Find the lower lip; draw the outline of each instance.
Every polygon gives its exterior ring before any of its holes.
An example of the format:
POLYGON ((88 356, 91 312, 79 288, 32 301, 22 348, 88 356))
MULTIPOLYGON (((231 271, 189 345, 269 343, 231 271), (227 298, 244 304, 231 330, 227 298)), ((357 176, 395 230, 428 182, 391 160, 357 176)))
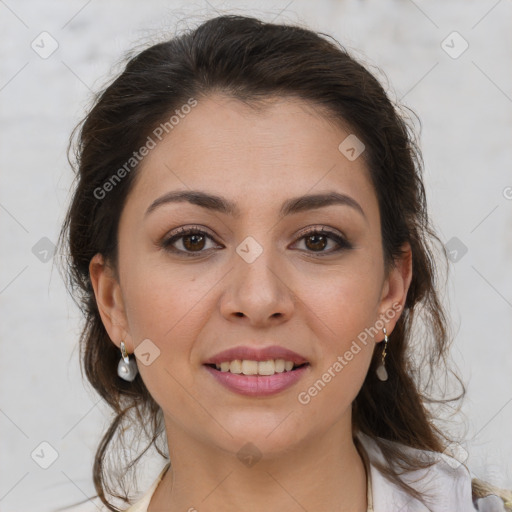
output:
POLYGON ((206 370, 219 382, 231 391, 244 395, 251 396, 267 396, 276 394, 290 387, 298 381, 309 369, 309 365, 305 365, 292 371, 287 371, 269 376, 235 374, 228 372, 222 372, 211 367, 205 365, 206 370))

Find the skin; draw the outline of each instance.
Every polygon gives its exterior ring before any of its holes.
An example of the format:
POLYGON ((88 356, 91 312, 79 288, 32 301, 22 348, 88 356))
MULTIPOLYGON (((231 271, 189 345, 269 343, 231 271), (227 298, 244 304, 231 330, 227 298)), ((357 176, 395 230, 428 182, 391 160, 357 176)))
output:
MULTIPOLYGON (((366 376, 375 344, 383 340, 382 330, 305 406, 298 402, 297 394, 308 389, 351 345, 361 331, 374 325, 381 315, 404 303, 412 275, 410 247, 387 274, 384 268, 378 204, 363 157, 350 162, 337 148, 350 132, 328 121, 318 108, 296 99, 274 98, 258 111, 236 100, 217 93, 204 99, 144 158, 137 179, 122 211, 119 228, 118 279, 99 253, 91 260, 90 273, 101 317, 113 343, 125 342, 129 354, 146 338, 157 346, 161 354, 149 365, 137 364, 144 383, 163 411, 172 466, 154 493, 148 511, 279 511, 324 510, 334 512, 367 510, 365 467, 352 441, 351 406, 366 376), (246 397, 225 389, 203 368, 203 361, 219 352, 238 345, 267 346, 275 343, 302 354, 311 364, 305 376, 290 388, 272 397, 246 397), (218 195, 235 202, 241 212, 239 218, 185 202, 164 204, 145 216, 150 203, 169 191, 194 189, 218 195), (279 218, 281 203, 292 197, 334 190, 356 200, 365 214, 347 205, 330 205, 279 218), (175 249, 192 252, 192 258, 167 251, 160 245, 177 227, 197 225, 210 236, 202 244, 181 238, 174 243, 175 249), (339 244, 327 238, 324 247, 302 233, 307 227, 326 228, 347 238, 353 248, 332 252, 339 244), (248 235, 254 238, 264 250, 254 262, 248 264, 235 250, 248 235), (249 442, 256 446, 262 458, 251 467, 242 464, 236 453, 249 442)), ((398 313, 385 324, 389 336, 399 317, 398 313)))

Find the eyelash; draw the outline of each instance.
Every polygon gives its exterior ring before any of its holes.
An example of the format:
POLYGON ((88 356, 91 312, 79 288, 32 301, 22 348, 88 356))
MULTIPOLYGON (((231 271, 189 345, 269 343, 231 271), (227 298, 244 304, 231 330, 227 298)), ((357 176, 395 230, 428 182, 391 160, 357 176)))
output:
MULTIPOLYGON (((188 257, 196 257, 201 254, 209 251, 207 250, 195 251, 185 251, 177 249, 172 246, 175 242, 187 236, 194 235, 201 235, 213 240, 213 237, 199 227, 193 226, 194 227, 180 228, 173 234, 161 242, 161 246, 167 251, 188 257)), ((310 236, 316 235, 325 236, 334 241, 340 246, 334 250, 317 252, 313 251, 308 251, 316 256, 321 257, 329 255, 354 248, 345 238, 333 232, 322 227, 323 228, 311 228, 301 234, 298 240, 301 240, 310 236)))

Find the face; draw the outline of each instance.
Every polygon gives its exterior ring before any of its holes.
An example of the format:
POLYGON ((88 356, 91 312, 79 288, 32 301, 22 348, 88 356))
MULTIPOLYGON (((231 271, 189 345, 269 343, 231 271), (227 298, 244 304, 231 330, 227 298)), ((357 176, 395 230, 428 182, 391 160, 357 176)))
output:
MULTIPOLYGON (((138 360, 139 372, 152 396, 163 410, 167 429, 182 432, 202 443, 235 453, 249 441, 270 455, 304 445, 335 428, 349 433, 351 424, 351 405, 365 378, 376 342, 383 340, 382 324, 390 334, 398 317, 396 305, 404 302, 409 279, 407 266, 400 263, 389 274, 385 273, 377 198, 362 156, 351 161, 337 147, 350 133, 327 121, 314 107, 296 99, 272 99, 264 109, 255 110, 234 99, 216 95, 201 100, 145 158, 121 216, 119 230, 118 282, 97 257, 91 264, 91 274, 103 321, 114 344, 124 340, 130 354, 144 341, 145 362, 138 360), (308 363, 302 368, 269 376, 229 374, 204 365, 220 352, 240 346, 259 349, 275 346, 292 351, 308 363), (200 191, 191 201, 168 193, 200 191), (250 381, 260 380, 257 393, 250 381)), ((246 363, 244 370, 250 373, 254 363, 246 363)), ((292 359, 291 355, 266 359, 292 359)))

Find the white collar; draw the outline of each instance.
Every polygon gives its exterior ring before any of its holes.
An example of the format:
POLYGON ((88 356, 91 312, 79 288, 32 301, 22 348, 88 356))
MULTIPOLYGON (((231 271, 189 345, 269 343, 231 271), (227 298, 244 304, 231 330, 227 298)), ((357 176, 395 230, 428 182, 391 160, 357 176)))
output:
POLYGON ((471 478, 468 470, 463 465, 443 454, 428 452, 400 445, 400 449, 404 452, 418 454, 431 459, 435 462, 431 467, 412 471, 401 476, 402 480, 419 492, 430 494, 431 500, 425 500, 426 505, 409 495, 395 484, 391 482, 373 465, 378 461, 386 467, 387 464, 379 448, 373 439, 359 432, 358 438, 367 454, 370 462, 370 473, 374 512, 474 512, 471 490, 471 478))

